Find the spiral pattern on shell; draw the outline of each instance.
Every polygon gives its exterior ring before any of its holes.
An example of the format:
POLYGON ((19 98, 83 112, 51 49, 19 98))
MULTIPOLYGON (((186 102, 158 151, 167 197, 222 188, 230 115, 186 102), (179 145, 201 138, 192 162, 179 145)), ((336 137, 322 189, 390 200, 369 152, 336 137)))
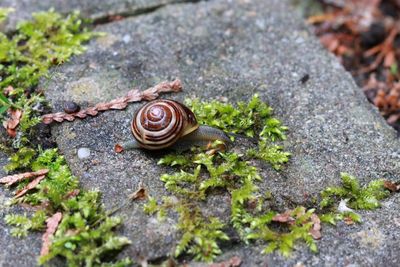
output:
POLYGON ((165 148, 172 145, 180 138, 196 130, 199 126, 195 117, 192 111, 181 103, 171 100, 154 100, 141 107, 136 113, 132 121, 131 128, 133 135, 141 147, 153 150, 165 148))

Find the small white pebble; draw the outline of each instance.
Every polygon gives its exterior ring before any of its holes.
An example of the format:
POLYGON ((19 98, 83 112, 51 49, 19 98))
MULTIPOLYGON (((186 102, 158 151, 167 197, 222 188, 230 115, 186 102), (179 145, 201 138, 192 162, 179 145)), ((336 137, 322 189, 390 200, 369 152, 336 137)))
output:
POLYGON ((125 35, 124 35, 122 39, 125 44, 126 42, 126 44, 130 42, 131 41, 131 37, 127 34, 125 35))
POLYGON ((85 147, 81 147, 83 148, 79 148, 77 152, 78 158, 80 159, 84 159, 89 157, 90 155, 90 149, 85 147))

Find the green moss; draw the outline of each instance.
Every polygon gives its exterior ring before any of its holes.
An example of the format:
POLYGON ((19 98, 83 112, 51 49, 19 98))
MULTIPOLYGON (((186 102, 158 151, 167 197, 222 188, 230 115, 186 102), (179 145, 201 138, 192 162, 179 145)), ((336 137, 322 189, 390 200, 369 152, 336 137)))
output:
POLYGON ((342 186, 333 187, 329 187, 321 192, 322 201, 320 203, 321 208, 331 207, 336 204, 342 199, 347 201, 349 207, 355 209, 365 209, 369 210, 374 209, 380 207, 380 200, 384 199, 390 195, 390 193, 384 186, 384 180, 376 180, 372 181, 367 185, 361 188, 359 181, 355 177, 350 175, 346 173, 341 173, 342 186))
POLYGON ((283 164, 288 162, 291 154, 288 152, 283 151, 283 147, 278 145, 269 144, 267 140, 261 140, 257 149, 249 149, 247 153, 248 156, 253 158, 260 159, 267 162, 271 164, 271 165, 275 170, 279 170, 282 168, 283 164))
POLYGON ((224 240, 229 240, 229 237, 222 231, 225 226, 218 218, 212 217, 206 218, 202 213, 198 207, 192 207, 191 203, 181 203, 176 209, 180 216, 177 227, 184 234, 177 245, 174 254, 175 258, 185 252, 194 256, 195 260, 210 262, 218 255, 222 252, 219 247, 218 242, 224 240))
POLYGON ((14 9, 12 8, 0 8, 0 23, 1 23, 7 18, 8 14, 14 11, 14 9))
POLYGON ((11 230, 11 234, 12 236, 21 238, 22 237, 26 237, 28 233, 28 231, 35 230, 43 230, 45 225, 45 221, 47 217, 46 213, 42 210, 37 210, 33 216, 29 218, 25 213, 25 215, 11 214, 6 215, 4 219, 7 224, 10 225, 14 226, 11 230))
POLYGON ((262 253, 270 253, 278 249, 285 257, 289 256, 294 247, 296 241, 303 240, 308 246, 312 252, 318 252, 317 246, 310 232, 311 227, 313 226, 313 222, 311 221, 311 217, 314 213, 314 209, 307 210, 303 207, 298 207, 290 212, 290 216, 295 220, 287 225, 287 229, 280 231, 272 230, 271 226, 273 217, 275 216, 274 212, 270 212, 260 217, 251 218, 249 234, 245 238, 252 240, 262 240, 269 243, 264 249, 262 253))
POLYGON ((29 167, 36 154, 35 150, 31 148, 26 147, 22 147, 15 153, 9 158, 9 163, 3 168, 8 172, 13 171, 17 169, 19 169, 29 167))
MULTIPOLYGON (((127 238, 115 235, 114 229, 122 223, 120 218, 108 216, 101 203, 99 193, 95 191, 88 191, 80 189, 77 177, 73 176, 63 157, 54 149, 44 150, 29 148, 31 130, 40 120, 40 107, 44 105, 44 98, 38 93, 32 91, 37 85, 40 78, 46 76, 50 67, 67 61, 71 56, 81 54, 85 49, 81 44, 97 34, 86 31, 83 26, 78 13, 74 13, 66 17, 52 11, 33 14, 33 20, 19 24, 14 35, 10 36, 0 33, 0 88, 12 87, 11 92, 0 91, 0 119, 7 119, 6 111, 12 109, 18 109, 22 111, 17 136, 12 142, 13 148, 18 148, 17 152, 11 155, 9 164, 4 168, 8 171, 49 169, 49 173, 35 188, 20 198, 13 199, 12 203, 26 203, 40 208, 32 215, 8 214, 5 218, 6 223, 13 226, 11 232, 14 237, 25 237, 29 231, 43 231, 46 227, 46 219, 50 217, 57 212, 61 212, 63 216, 55 234, 51 240, 50 253, 40 258, 38 263, 43 264, 56 257, 65 257, 67 266, 128 266, 132 262, 128 259, 110 263, 119 250, 131 242, 127 238)), ((0 20, 4 19, 10 9, 0 9, 0 20)), ((17 189, 23 188, 29 181, 23 181, 17 185, 17 189)))
POLYGON ((272 141, 285 139, 285 135, 284 132, 288 129, 284 125, 283 127, 280 121, 272 116, 272 108, 260 100, 259 96, 256 94, 248 103, 238 102, 236 106, 228 103, 223 103, 215 100, 211 102, 202 102, 197 99, 188 99, 184 102, 191 108, 200 124, 203 124, 215 127, 223 130, 228 133, 241 134, 250 137, 254 137, 260 135, 262 138, 272 140, 272 141))
MULTIPOLYGON (((55 257, 60 256, 65 258, 68 266, 92 266, 101 265, 103 261, 113 259, 112 255, 119 251, 130 242, 126 237, 116 236, 114 229, 121 224, 121 218, 108 216, 101 203, 99 191, 87 191, 79 188, 78 179, 73 176, 65 161, 64 157, 59 154, 55 148, 50 150, 40 151, 38 156, 29 164, 29 168, 34 171, 42 169, 49 169, 49 172, 36 188, 20 198, 14 200, 14 204, 23 202, 33 206, 42 207, 33 216, 10 214, 5 217, 6 223, 13 226, 12 235, 23 238, 30 230, 42 230, 46 228, 45 220, 57 212, 61 212, 63 216, 50 245, 50 254, 40 258, 39 263, 43 264, 55 257)), ((129 261, 125 260, 115 263, 117 266, 127 266, 129 261)))
MULTIPOLYGON (((15 33, 11 37, 0 32, 0 88, 2 89, 11 86, 13 90, 7 93, 0 91, 0 119, 7 119, 6 111, 11 108, 23 110, 23 113, 18 130, 19 133, 13 143, 14 147, 19 148, 29 143, 29 133, 33 126, 40 122, 40 108, 43 104, 44 100, 40 93, 30 93, 37 85, 40 78, 47 75, 50 67, 60 64, 68 60, 71 56, 81 54, 85 49, 82 44, 94 36, 99 34, 89 32, 82 26, 82 22, 79 18, 79 13, 75 12, 64 18, 65 17, 51 10, 47 12, 33 13, 33 21, 27 21, 23 22, 18 25, 15 33)), ((0 9, 0 20, 5 18, 10 9, 0 9)))
MULTIPOLYGON (((281 122, 272 116, 272 109, 256 95, 247 103, 239 102, 236 106, 216 101, 208 102, 201 102, 197 100, 185 100, 189 107, 194 111, 199 123, 219 128, 229 133, 237 134, 246 137, 259 139, 258 147, 250 150, 243 154, 232 152, 223 152, 211 153, 201 148, 194 148, 186 154, 174 154, 166 155, 158 163, 179 169, 171 174, 162 174, 161 179, 165 184, 166 189, 177 199, 174 203, 169 203, 170 198, 165 198, 159 205, 156 199, 151 198, 144 208, 145 212, 152 214, 157 213, 160 219, 171 211, 176 212, 179 216, 177 227, 182 232, 182 237, 172 254, 178 256, 184 253, 192 255, 195 259, 209 262, 213 260, 215 256, 221 253, 220 244, 229 237, 223 231, 230 226, 216 218, 207 218, 203 213, 201 207, 208 198, 209 194, 218 190, 222 190, 231 194, 231 207, 230 224, 239 234, 245 242, 249 240, 247 236, 250 224, 250 218, 256 219, 251 212, 262 213, 262 200, 259 196, 258 188, 256 184, 261 178, 256 167, 252 166, 248 160, 253 159, 258 159, 268 162, 276 169, 281 168, 288 160, 290 153, 285 152, 276 142, 286 139, 284 133, 287 129, 281 122), (250 212, 247 207, 250 202, 257 203, 255 208, 250 212)), ((210 148, 215 148, 220 144, 216 141, 210 148)))
POLYGON ((336 224, 337 221, 349 218, 355 222, 361 222, 361 216, 351 211, 339 212, 338 208, 340 201, 344 201, 349 208, 357 210, 371 210, 379 208, 381 205, 380 200, 384 199, 390 196, 390 192, 384 186, 384 181, 380 179, 371 181, 368 185, 361 187, 360 183, 357 178, 347 173, 341 173, 342 185, 343 186, 329 187, 321 192, 321 198, 320 207, 324 211, 329 210, 325 214, 321 215, 321 221, 332 224, 336 224))

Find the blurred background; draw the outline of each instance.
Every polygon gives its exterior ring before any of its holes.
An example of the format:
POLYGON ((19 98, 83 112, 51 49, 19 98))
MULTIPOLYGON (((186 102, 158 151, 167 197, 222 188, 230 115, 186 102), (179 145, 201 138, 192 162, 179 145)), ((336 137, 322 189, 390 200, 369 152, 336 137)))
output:
POLYGON ((398 62, 400 54, 400 16, 400 0, 298 0, 292 1, 308 22, 314 26, 314 32, 319 38, 322 44, 339 59, 342 64, 352 75, 357 83, 362 89, 370 102, 378 108, 389 124, 393 126, 396 130, 400 132, 400 96, 399 69, 398 62))

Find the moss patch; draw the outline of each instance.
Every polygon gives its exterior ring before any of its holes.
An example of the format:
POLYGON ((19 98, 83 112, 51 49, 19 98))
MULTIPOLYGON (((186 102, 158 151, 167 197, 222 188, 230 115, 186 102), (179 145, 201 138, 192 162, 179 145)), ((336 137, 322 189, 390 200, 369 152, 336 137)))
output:
MULTIPOLYGON (((72 175, 65 161, 63 156, 59 155, 56 149, 40 151, 40 154, 29 166, 32 170, 49 169, 47 176, 33 191, 13 201, 13 203, 23 203, 42 208, 35 212, 33 216, 10 214, 5 217, 6 223, 13 226, 12 235, 18 237, 26 236, 29 230, 45 230, 45 220, 57 212, 61 212, 63 216, 55 234, 52 238, 49 254, 40 258, 38 263, 43 264, 57 256, 64 257, 68 266, 92 266, 111 261, 116 251, 120 251, 124 246, 131 243, 128 239, 115 234, 114 229, 121 224, 121 219, 117 217, 110 217, 106 212, 101 204, 99 191, 88 191, 80 189, 78 179, 72 175)), ((128 264, 128 259, 114 263, 118 266, 124 266, 128 264)), ((20 187, 25 184, 21 182, 20 187)))
MULTIPOLYGON (((33 126, 40 122, 39 114, 43 110, 44 100, 41 93, 33 90, 37 85, 40 78, 48 74, 49 68, 63 63, 68 60, 71 56, 80 54, 86 49, 82 44, 97 34, 86 30, 83 26, 78 12, 73 13, 66 17, 64 17, 53 11, 43 12, 33 14, 33 20, 20 23, 17 27, 15 34, 9 36, 0 32, 0 119, 4 121, 7 117, 7 111, 11 109, 18 109, 22 111, 22 115, 18 129, 17 137, 13 140, 12 144, 14 148, 19 148, 29 143, 29 134, 33 126)), ((0 20, 6 16, 10 9, 0 9, 0 20)))
POLYGON ((240 102, 235 105, 215 101, 209 102, 201 102, 197 99, 186 101, 187 105, 193 110, 200 123, 216 127, 233 134, 242 136, 258 140, 258 147, 241 154, 230 152, 215 152, 219 142, 214 143, 209 151, 199 148, 193 149, 185 155, 171 154, 164 157, 158 163, 170 166, 179 171, 160 176, 166 188, 175 198, 165 197, 161 200, 151 199, 145 207, 145 211, 149 213, 157 213, 159 218, 163 218, 170 210, 179 214, 178 228, 182 233, 182 238, 177 245, 173 253, 176 257, 185 253, 193 255, 196 260, 211 262, 221 252, 220 243, 228 239, 227 230, 231 228, 235 229, 244 242, 248 242, 251 238, 250 234, 253 230, 249 224, 256 219, 257 214, 265 215, 262 209, 264 199, 260 195, 256 184, 261 178, 256 167, 250 164, 250 159, 260 159, 270 163, 276 169, 280 169, 284 163, 289 160, 290 153, 284 151, 278 142, 286 138, 284 133, 287 129, 280 121, 272 116, 272 108, 262 101, 256 94, 248 103, 240 102), (206 217, 200 207, 206 201, 210 194, 216 190, 228 192, 231 197, 231 211, 229 224, 222 223, 220 219, 206 217))
POLYGON ((192 109, 201 123, 214 126, 227 132, 258 139, 256 148, 252 148, 242 154, 231 152, 215 152, 214 148, 218 147, 218 143, 214 143, 208 150, 196 148, 185 154, 172 154, 164 156, 158 164, 170 166, 172 173, 162 174, 161 179, 172 196, 166 196, 160 199, 151 198, 143 209, 149 214, 156 214, 161 220, 171 213, 178 213, 178 228, 183 235, 172 253, 176 257, 185 254, 191 255, 197 260, 211 262, 221 251, 220 245, 229 238, 227 233, 233 228, 244 243, 254 242, 267 244, 263 253, 269 253, 278 250, 285 256, 289 256, 297 241, 304 241, 313 253, 318 251, 316 239, 320 238, 320 221, 333 224, 340 220, 360 222, 362 217, 350 210, 342 211, 336 209, 341 199, 348 199, 350 207, 358 209, 370 209, 379 207, 379 200, 389 196, 389 192, 383 186, 383 181, 377 179, 362 189, 356 178, 342 173, 343 187, 329 187, 320 194, 322 199, 320 207, 310 208, 299 206, 281 213, 266 207, 265 202, 271 198, 270 194, 262 195, 257 186, 258 181, 262 179, 257 168, 251 165, 250 160, 260 160, 268 162, 278 172, 289 159, 290 153, 283 150, 279 142, 286 139, 285 132, 287 128, 277 119, 272 116, 272 109, 256 95, 247 103, 240 102, 234 105, 214 101, 210 102, 202 102, 198 100, 188 100, 187 103, 192 109), (208 218, 201 209, 209 196, 222 191, 227 192, 231 197, 229 223, 223 223, 219 218, 208 218))
MULTIPOLYGON (((41 92, 34 91, 40 78, 47 75, 49 68, 67 61, 71 56, 81 54, 85 49, 82 43, 99 34, 87 31, 82 25, 78 12, 65 17, 53 11, 33 14, 33 20, 20 23, 16 29, 16 33, 11 36, 0 33, 0 98, 0 120, 8 119, 7 111, 19 109, 22 113, 16 137, 10 143, 17 152, 11 155, 9 164, 4 168, 8 171, 49 169, 47 176, 32 190, 22 197, 13 199, 12 204, 25 203, 39 208, 33 215, 8 214, 5 218, 6 223, 13 226, 11 234, 17 237, 25 237, 31 230, 41 231, 45 229, 47 219, 57 212, 61 212, 63 216, 58 228, 51 240, 50 252, 39 259, 39 263, 43 264, 58 256, 65 257, 67 266, 97 266, 103 264, 119 266, 127 266, 132 262, 128 259, 112 262, 117 252, 130 243, 128 239, 115 234, 114 229, 120 225, 122 219, 115 217, 110 217, 106 212, 101 204, 99 192, 82 190, 79 186, 78 179, 73 176, 63 157, 54 149, 43 151, 39 148, 31 148, 30 138, 32 133, 32 127, 40 122, 40 114, 45 103, 41 92)), ((0 9, 0 21, 5 18, 10 9, 0 9)), ((26 181, 18 184, 17 190, 27 185, 26 181)))

